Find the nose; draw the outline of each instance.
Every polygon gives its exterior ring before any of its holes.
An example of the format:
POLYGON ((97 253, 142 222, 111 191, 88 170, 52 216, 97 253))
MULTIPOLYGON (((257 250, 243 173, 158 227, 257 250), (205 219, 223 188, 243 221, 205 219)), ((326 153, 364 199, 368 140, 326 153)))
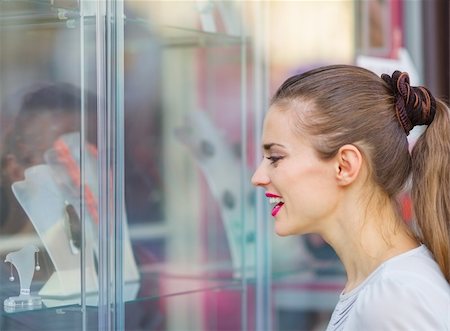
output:
POLYGON ((252 184, 255 186, 264 186, 269 184, 270 180, 268 175, 266 174, 263 163, 261 163, 255 171, 251 179, 252 184))

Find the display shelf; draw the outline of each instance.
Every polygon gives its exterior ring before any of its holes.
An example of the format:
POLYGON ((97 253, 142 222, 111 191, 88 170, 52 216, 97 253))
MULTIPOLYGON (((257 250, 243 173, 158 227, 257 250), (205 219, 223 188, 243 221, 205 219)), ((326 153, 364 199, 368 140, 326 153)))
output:
POLYGON ((239 45, 245 42, 250 42, 249 37, 245 38, 214 32, 207 32, 193 29, 170 26, 158 26, 154 27, 144 20, 131 19, 127 19, 125 24, 136 24, 145 26, 150 29, 154 30, 156 35, 161 41, 163 46, 170 47, 218 47, 216 46, 224 47, 232 45, 239 45))
MULTIPOLYGON (((125 284, 124 293, 132 295, 133 291, 135 296, 125 297, 125 303, 135 303, 153 301, 176 295, 188 295, 192 293, 197 293, 215 291, 238 292, 242 290, 242 279, 233 277, 233 273, 228 264, 191 267, 188 271, 177 265, 172 266, 162 263, 158 265, 143 267, 141 271, 141 281, 137 284, 125 284)), ((345 275, 339 272, 338 267, 334 273, 323 273, 323 269, 310 269, 274 274, 272 287, 275 305, 279 308, 304 310, 311 309, 327 310, 333 308, 345 284, 345 275)), ((79 298, 55 299, 43 298, 44 305, 39 310, 53 310, 57 308, 79 307, 79 298)), ((3 286, 0 293, 2 302, 7 297, 15 294, 18 289, 13 283, 3 286)), ((92 307, 96 306, 97 295, 88 294, 87 298, 88 306, 92 307)), ((32 292, 38 291, 43 282, 33 282, 32 287, 32 292)), ((2 310, 3 315, 30 313, 27 311, 13 313, 7 313, 2 310)), ((247 286, 253 284, 256 279, 246 279, 247 286)))
MULTIPOLYGON (((63 28, 76 28, 80 22, 80 15, 79 11, 55 7, 41 2, 23 1, 26 4, 35 4, 40 6, 37 8, 22 8, 16 5, 11 5, 10 1, 0 1, 0 27, 5 28, 23 28, 30 25, 34 27, 43 26, 47 27, 51 26, 63 28)), ((155 37, 161 41, 161 46, 170 47, 211 47, 237 45, 250 41, 249 37, 233 36, 218 32, 208 32, 197 29, 172 26, 160 26, 151 24, 148 20, 131 18, 124 17, 125 26, 135 24, 143 27, 155 33, 155 37)), ((84 23, 88 26, 94 26, 96 18, 94 15, 84 15, 84 23)))
MULTIPOLYGON (((175 295, 187 295, 193 293, 197 293, 215 291, 242 291, 242 280, 229 278, 223 275, 218 276, 195 274, 185 274, 147 272, 141 275, 141 281, 138 283, 125 283, 124 288, 125 296, 124 294, 125 303, 134 303, 158 300, 175 295)), ((58 309, 66 309, 70 307, 80 307, 80 297, 56 298, 50 298, 42 297, 43 304, 41 308, 30 310, 17 310, 13 312, 5 312, 2 306, 1 315, 7 316, 32 312, 53 310, 58 309)), ((0 289, 0 299, 2 303, 7 297, 16 295, 18 290, 18 284, 8 284, 0 289)), ((98 303, 98 295, 93 293, 88 293, 86 299, 88 307, 96 307, 98 303)), ((31 293, 36 294, 44 283, 41 282, 33 282, 31 289, 31 293)))
POLYGON ((48 4, 43 4, 39 2, 23 1, 12 2, 10 1, 0 1, 0 29, 47 29, 51 28, 56 29, 75 28, 75 18, 79 19, 79 13, 66 10, 67 9, 55 8, 48 4), (22 3, 29 6, 18 6, 22 3))
MULTIPOLYGON (((63 330, 68 331, 78 331, 83 330, 82 321, 82 317, 83 313, 79 306, 68 306, 66 307, 53 308, 44 310, 24 312, 19 314, 0 315, 0 324, 2 330, 27 331, 40 331, 44 330, 49 331, 59 331, 63 330)), ((88 307, 84 315, 88 321, 86 331, 98 331, 98 323, 97 319, 98 309, 94 307, 88 307)))
MULTIPOLYGON (((134 324, 130 321, 140 320, 157 319, 161 318, 166 319, 169 318, 164 311, 160 311, 161 307, 161 302, 171 305, 178 302, 187 300, 191 303, 203 297, 217 296, 221 298, 227 298, 234 297, 242 291, 242 287, 239 283, 222 284, 209 282, 207 286, 196 286, 193 284, 188 288, 181 292, 173 293, 168 293, 163 296, 148 296, 136 298, 135 300, 125 302, 125 318, 129 324, 134 324)), ((82 307, 78 304, 68 304, 55 307, 43 307, 39 310, 25 311, 13 313, 8 313, 2 312, 0 315, 0 326, 4 330, 34 330, 59 331, 63 330, 70 331, 78 331, 82 329, 81 317, 83 313, 82 307)), ((98 330, 98 323, 97 319, 98 309, 95 305, 87 305, 85 310, 87 322, 87 326, 86 330, 98 330)), ((125 330, 149 330, 149 327, 135 328, 134 325, 126 326, 125 330)), ((178 315, 182 314, 181 310, 178 315)))
POLYGON ((40 21, 42 20, 46 21, 51 20, 58 18, 58 11, 54 8, 53 8, 49 2, 35 1, 20 0, 10 1, 0 0, 0 18, 3 23, 7 22, 11 24, 22 23, 26 23, 30 20, 40 21))

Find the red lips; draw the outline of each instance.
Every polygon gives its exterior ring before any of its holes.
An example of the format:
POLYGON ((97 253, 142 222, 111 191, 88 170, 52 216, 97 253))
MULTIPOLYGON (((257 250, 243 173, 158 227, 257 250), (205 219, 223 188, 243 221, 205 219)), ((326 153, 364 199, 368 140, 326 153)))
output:
MULTIPOLYGON (((273 208, 271 213, 274 218, 277 215, 281 208, 284 204, 284 202, 283 201, 279 201, 273 208)), ((266 192, 266 197, 271 198, 277 198, 281 199, 281 196, 277 195, 272 193, 266 192)))

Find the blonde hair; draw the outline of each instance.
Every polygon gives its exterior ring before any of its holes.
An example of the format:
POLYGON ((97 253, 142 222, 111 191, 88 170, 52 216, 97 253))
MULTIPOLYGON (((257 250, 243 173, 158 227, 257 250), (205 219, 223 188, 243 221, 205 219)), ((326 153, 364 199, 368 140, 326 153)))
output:
POLYGON ((429 247, 449 282, 450 282, 450 171, 450 116, 448 107, 442 102, 438 100, 436 115, 433 121, 419 138, 412 151, 412 186, 411 193, 414 204, 414 210, 418 227, 420 240, 429 247))
MULTIPOLYGON (((437 109, 435 117, 415 146, 411 156, 404 126, 399 120, 396 93, 392 90, 392 86, 372 72, 359 67, 347 65, 337 65, 318 68, 287 79, 276 92, 271 103, 282 107, 286 104, 291 106, 300 101, 307 104, 308 111, 295 113, 296 119, 294 125, 298 131, 307 133, 312 139, 312 143, 321 158, 328 159, 334 156, 342 145, 353 144, 359 148, 367 161, 372 179, 386 194, 393 204, 412 174, 412 197, 419 230, 417 236, 431 251, 448 281, 450 281, 450 154, 450 121, 449 110, 441 101, 437 101, 437 109)), ((415 114, 411 117, 418 125, 416 119, 424 116, 415 114)))

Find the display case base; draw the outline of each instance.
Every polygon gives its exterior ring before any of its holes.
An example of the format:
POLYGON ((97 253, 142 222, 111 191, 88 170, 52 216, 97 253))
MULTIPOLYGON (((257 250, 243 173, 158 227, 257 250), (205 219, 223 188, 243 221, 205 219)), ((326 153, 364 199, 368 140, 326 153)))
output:
POLYGON ((4 308, 5 312, 13 312, 38 309, 42 307, 42 302, 41 297, 32 295, 19 295, 21 296, 10 297, 4 300, 4 308))

